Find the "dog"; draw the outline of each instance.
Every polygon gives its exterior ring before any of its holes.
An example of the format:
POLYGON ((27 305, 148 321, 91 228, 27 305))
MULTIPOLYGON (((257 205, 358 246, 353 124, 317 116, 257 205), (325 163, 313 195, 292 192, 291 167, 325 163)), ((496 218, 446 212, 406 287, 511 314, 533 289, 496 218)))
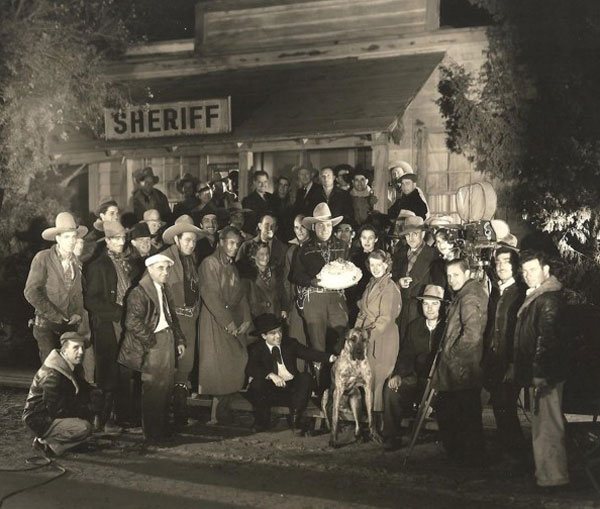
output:
POLYGON ((370 330, 354 328, 347 332, 343 349, 331 369, 333 397, 332 408, 332 418, 330 423, 327 407, 329 402, 329 389, 324 392, 322 400, 322 408, 327 426, 330 430, 330 446, 335 447, 339 446, 337 439, 340 406, 343 396, 347 394, 355 423, 355 438, 358 442, 360 435, 360 420, 359 416, 361 399, 360 388, 364 389, 368 421, 369 433, 372 439, 377 439, 372 415, 373 399, 372 373, 367 357, 370 334, 370 330))

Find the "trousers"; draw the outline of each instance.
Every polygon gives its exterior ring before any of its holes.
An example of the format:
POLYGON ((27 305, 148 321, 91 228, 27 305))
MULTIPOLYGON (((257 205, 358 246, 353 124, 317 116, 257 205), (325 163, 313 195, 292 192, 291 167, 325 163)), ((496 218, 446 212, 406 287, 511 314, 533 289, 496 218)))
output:
POLYGON ((397 391, 394 391, 388 387, 388 381, 386 380, 383 391, 384 410, 383 415, 384 422, 383 427, 383 435, 384 439, 393 439, 398 438, 401 434, 401 425, 403 418, 411 415, 413 408, 413 404, 417 403, 425 387, 420 387, 415 383, 406 383, 403 381, 397 391))
POLYGON ((189 386, 189 378, 193 368, 196 354, 196 343, 198 316, 190 317, 178 316, 179 323, 183 334, 186 340, 186 349, 183 356, 177 360, 177 369, 175 375, 175 383, 189 386))
POLYGON ((298 414, 302 414, 306 410, 311 392, 311 387, 312 379, 309 373, 299 373, 291 380, 287 382, 285 387, 277 387, 271 380, 265 379, 253 379, 248 388, 248 398, 254 406, 257 423, 263 425, 268 425, 268 419, 270 419, 270 410, 271 406, 284 406, 288 407, 298 414))
POLYGON ((343 296, 336 292, 329 292, 325 293, 311 293, 305 300, 302 316, 306 325, 306 331, 309 343, 312 348, 322 352, 327 351, 332 352, 336 349, 328 342, 328 331, 331 333, 330 338, 332 338, 334 343, 338 343, 342 339, 346 328, 348 324, 348 312, 346 302, 343 296))
POLYGON ((60 456, 66 451, 86 441, 92 434, 92 424, 86 420, 78 418, 60 418, 54 420, 44 435, 41 439, 49 446, 56 456, 60 456))
POLYGON ((154 334, 156 341, 155 345, 147 351, 142 368, 142 425, 145 437, 149 439, 159 439, 165 437, 171 393, 173 389, 175 373, 175 349, 173 332, 169 328, 154 334))
POLYGON ((484 458, 484 442, 482 421, 481 388, 468 389, 449 392, 439 392, 435 407, 440 435, 444 447, 450 459, 476 464, 484 458))
MULTIPOLYGON (((539 486, 557 486, 569 483, 565 439, 565 429, 564 420, 561 408, 564 382, 561 382, 551 389, 548 394, 540 397, 538 401, 538 411, 532 414, 532 438, 536 481, 539 486)), ((531 401, 534 401, 533 388, 530 388, 531 401)))

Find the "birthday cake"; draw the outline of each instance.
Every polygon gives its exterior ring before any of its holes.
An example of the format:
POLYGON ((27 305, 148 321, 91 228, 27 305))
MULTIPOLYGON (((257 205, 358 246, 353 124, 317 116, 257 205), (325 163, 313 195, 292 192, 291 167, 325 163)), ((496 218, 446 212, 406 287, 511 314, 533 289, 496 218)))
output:
POLYGON ((319 285, 324 288, 332 290, 342 290, 351 287, 358 283, 362 276, 362 271, 351 262, 339 259, 326 264, 321 270, 317 276, 319 280, 319 285))

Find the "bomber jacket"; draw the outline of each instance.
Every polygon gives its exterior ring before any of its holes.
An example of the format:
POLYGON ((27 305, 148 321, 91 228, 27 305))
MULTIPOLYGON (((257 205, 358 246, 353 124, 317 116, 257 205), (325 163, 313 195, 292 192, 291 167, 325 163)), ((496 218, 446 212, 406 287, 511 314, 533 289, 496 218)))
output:
POLYGON ((521 386, 531 386, 533 377, 546 378, 551 385, 565 380, 566 360, 564 340, 562 336, 559 321, 564 312, 562 285, 555 276, 551 276, 526 297, 517 314, 517 321, 515 329, 514 349, 515 381, 521 386))
POLYGON ((433 379, 433 385, 439 391, 454 391, 478 388, 482 386, 483 379, 482 374, 483 336, 487 321, 488 297, 481 283, 475 280, 468 280, 456 294, 448 310, 445 334, 442 339, 443 345, 439 365, 433 379))
POLYGON ((58 349, 54 349, 48 356, 41 367, 34 376, 25 405, 22 418, 25 424, 39 437, 43 437, 55 419, 74 417, 91 420, 90 395, 91 388, 84 378, 82 366, 76 366, 73 371, 58 349))

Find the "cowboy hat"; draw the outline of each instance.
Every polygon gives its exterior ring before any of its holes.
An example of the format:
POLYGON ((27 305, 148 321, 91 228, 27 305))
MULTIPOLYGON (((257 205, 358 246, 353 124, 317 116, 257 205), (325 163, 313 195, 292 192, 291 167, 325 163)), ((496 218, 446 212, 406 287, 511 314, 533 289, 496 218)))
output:
POLYGON ((331 221, 333 227, 339 224, 342 220, 344 216, 332 217, 329 205, 325 202, 320 203, 314 208, 312 217, 305 217, 302 221, 302 225, 309 230, 312 230, 314 224, 321 222, 331 221))
POLYGON ((148 166, 140 170, 137 170, 134 174, 134 178, 137 183, 139 183, 147 177, 149 176, 153 178, 154 182, 154 184, 158 183, 159 179, 159 177, 153 174, 153 168, 149 166, 148 166))
POLYGON ((398 168, 400 168, 403 172, 404 173, 414 173, 413 169, 409 163, 405 161, 391 161, 388 166, 388 169, 391 170, 398 168))
POLYGON ((105 236, 96 242, 100 242, 108 238, 125 235, 126 234, 126 230, 120 222, 116 221, 104 221, 103 224, 103 229, 105 236))
POLYGON ((199 179, 194 176, 190 173, 185 173, 184 175, 180 177, 176 184, 176 188, 179 193, 183 193, 183 187, 186 182, 192 182, 195 191, 197 187, 199 182, 199 179))
POLYGON ((422 217, 418 216, 412 216, 406 218, 404 225, 404 229, 399 233, 400 236, 405 235, 411 232, 417 231, 421 231, 425 229, 424 221, 422 217))
POLYGON ((510 229, 508 224, 504 220, 494 219, 490 221, 490 222, 496 236, 496 240, 499 245, 513 249, 518 251, 517 247, 518 243, 518 240, 516 236, 510 233, 510 229))
POLYGON ((190 232, 196 234, 197 238, 200 234, 202 230, 194 225, 194 221, 191 216, 187 215, 183 215, 176 219, 175 224, 165 230, 162 237, 164 242, 168 244, 173 244, 175 236, 179 235, 186 232, 190 232))
POLYGON ((430 284, 426 285, 421 295, 416 297, 419 300, 426 300, 424 299, 437 300, 443 302, 448 302, 444 297, 444 290, 441 286, 430 284))
POLYGON ((143 219, 141 222, 147 223, 150 221, 156 221, 160 223, 160 227, 166 224, 165 222, 161 220, 159 211, 156 209, 147 209, 143 214, 143 219))
POLYGON ((282 326, 282 322, 272 313, 264 313, 256 317, 254 321, 255 325, 255 330, 250 334, 254 336, 259 336, 264 333, 266 333, 282 326))
POLYGON ((56 217, 55 222, 55 226, 43 230, 41 235, 44 240, 54 241, 59 234, 72 231, 77 233, 77 237, 83 237, 88 231, 87 227, 81 225, 77 225, 72 214, 68 212, 60 212, 56 217))

